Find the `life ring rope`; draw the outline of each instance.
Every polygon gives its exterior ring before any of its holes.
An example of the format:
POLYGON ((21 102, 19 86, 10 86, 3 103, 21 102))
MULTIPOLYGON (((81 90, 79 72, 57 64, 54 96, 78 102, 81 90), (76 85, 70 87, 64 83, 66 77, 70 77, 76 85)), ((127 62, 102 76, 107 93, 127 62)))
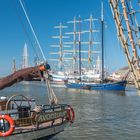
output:
POLYGON ((69 105, 68 104, 67 112, 68 118, 68 122, 69 120, 72 124, 74 121, 75 117, 75 113, 73 108, 69 105))
POLYGON ((15 128, 15 124, 13 119, 8 115, 0 115, 0 120, 3 119, 7 121, 10 125, 10 127, 8 131, 4 132, 0 132, 0 137, 4 137, 8 136, 12 134, 15 128))

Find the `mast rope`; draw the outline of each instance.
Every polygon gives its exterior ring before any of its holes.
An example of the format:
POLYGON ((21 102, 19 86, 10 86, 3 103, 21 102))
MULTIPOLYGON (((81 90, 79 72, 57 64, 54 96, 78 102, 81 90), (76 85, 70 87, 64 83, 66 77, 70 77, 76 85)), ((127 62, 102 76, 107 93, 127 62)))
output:
POLYGON ((44 76, 45 76, 45 80, 48 92, 48 95, 49 101, 51 105, 54 104, 58 104, 58 98, 57 98, 55 93, 52 87, 51 86, 50 79, 49 78, 49 74, 46 72, 44 76))
POLYGON ((140 31, 140 27, 138 21, 139 18, 138 18, 136 14, 139 14, 140 12, 139 8, 137 7, 137 3, 133 1, 129 0, 110 0, 110 4, 114 19, 116 25, 117 33, 118 31, 118 36, 120 40, 122 47, 124 50, 130 70, 132 73, 136 87, 136 88, 140 90, 140 63, 139 58, 140 52, 139 54, 140 46, 140 37, 139 39, 140 31), (135 4, 135 11, 132 4, 132 3, 135 4))
MULTIPOLYGON (((44 71, 44 76, 47 89, 48 93, 48 96, 50 104, 57 104, 58 102, 58 100, 51 86, 50 80, 49 77, 49 73, 47 70, 45 73, 44 71)), ((20 4, 25 15, 29 25, 34 36, 37 44, 44 60, 46 63, 46 58, 43 52, 40 44, 35 32, 31 23, 28 15, 26 11, 22 2, 22 0, 19 0, 20 4)))
POLYGON ((22 0, 19 0, 21 6, 25 15, 29 25, 34 36, 37 44, 43 57, 44 61, 46 61, 46 58, 44 54, 39 41, 34 30, 29 18, 29 17, 23 5, 22 0))
POLYGON ((21 17, 20 14, 19 14, 17 9, 15 5, 16 5, 14 0, 14 3, 12 3, 15 10, 17 16, 19 20, 19 22, 20 22, 24 32, 26 33, 24 34, 28 37, 27 38, 29 41, 36 55, 36 56, 38 59, 39 61, 39 57, 38 53, 35 48, 32 41, 30 36, 26 29, 26 27, 25 27, 21 17))

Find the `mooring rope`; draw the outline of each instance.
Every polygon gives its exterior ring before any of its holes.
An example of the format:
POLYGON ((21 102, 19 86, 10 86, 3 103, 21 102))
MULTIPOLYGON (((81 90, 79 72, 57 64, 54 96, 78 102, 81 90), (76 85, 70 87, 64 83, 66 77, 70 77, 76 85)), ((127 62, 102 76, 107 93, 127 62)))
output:
POLYGON ((48 92, 46 93, 48 93, 48 97, 49 99, 50 105, 54 104, 58 104, 58 99, 52 87, 51 86, 51 85, 48 72, 47 73, 46 71, 44 75, 47 88, 48 92))

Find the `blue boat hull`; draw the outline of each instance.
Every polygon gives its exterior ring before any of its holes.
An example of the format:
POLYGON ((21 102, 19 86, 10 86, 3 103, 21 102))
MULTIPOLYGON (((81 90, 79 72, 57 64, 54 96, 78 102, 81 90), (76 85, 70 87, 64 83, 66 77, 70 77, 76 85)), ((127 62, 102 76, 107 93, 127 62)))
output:
POLYGON ((115 82, 109 83, 100 83, 96 84, 82 83, 67 83, 66 86, 68 88, 83 89, 98 90, 125 90, 125 88, 127 83, 128 82, 124 80, 124 81, 115 82))
POLYGON ((91 87, 91 86, 84 83, 66 83, 66 87, 69 88, 82 89, 90 89, 91 87))
POLYGON ((93 84, 89 85, 92 87, 89 89, 94 90, 125 90, 127 82, 128 81, 123 80, 125 81, 114 82, 110 83, 103 83, 97 84, 93 84))

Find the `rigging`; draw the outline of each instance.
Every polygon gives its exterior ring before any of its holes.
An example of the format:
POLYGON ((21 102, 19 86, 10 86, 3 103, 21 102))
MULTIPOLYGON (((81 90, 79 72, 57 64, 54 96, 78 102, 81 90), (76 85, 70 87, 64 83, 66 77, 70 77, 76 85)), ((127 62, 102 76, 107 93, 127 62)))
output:
MULTIPOLYGON (((58 102, 58 100, 52 88, 50 83, 49 76, 48 72, 47 71, 44 75, 47 89, 48 93, 48 97, 50 102, 50 104, 57 104, 58 102)), ((46 63, 46 58, 42 50, 40 43, 38 39, 31 23, 28 15, 26 11, 22 2, 22 0, 19 0, 21 6, 27 20, 31 30, 34 36, 40 51, 44 60, 44 63, 46 63)))

